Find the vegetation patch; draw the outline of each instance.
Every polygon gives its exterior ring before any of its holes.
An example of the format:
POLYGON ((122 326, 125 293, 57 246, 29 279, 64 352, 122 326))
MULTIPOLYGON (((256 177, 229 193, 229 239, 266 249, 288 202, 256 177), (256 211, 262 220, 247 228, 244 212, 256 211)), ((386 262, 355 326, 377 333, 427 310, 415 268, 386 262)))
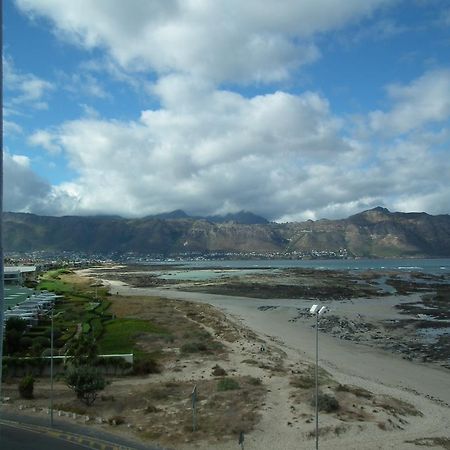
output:
POLYGON ((405 443, 410 443, 418 446, 431 447, 435 448, 436 447, 442 447, 443 449, 450 450, 450 438, 444 437, 429 437, 427 438, 421 438, 413 440, 406 440, 405 443))
POLYGON ((145 320, 126 318, 119 318, 109 322, 106 324, 104 333, 98 344, 101 353, 130 353, 136 350, 136 341, 140 334, 145 333, 149 333, 166 334, 165 330, 145 320))
MULTIPOLYGON (((292 377, 290 381, 291 386, 301 389, 312 389, 315 385, 315 366, 309 365, 305 371, 299 374, 292 377)), ((319 367, 318 376, 318 382, 319 386, 329 384, 333 384, 334 382, 331 376, 328 372, 323 369, 319 367)))
POLYGON ((217 388, 218 392, 241 389, 239 384, 235 379, 231 378, 224 378, 218 381, 217 388))

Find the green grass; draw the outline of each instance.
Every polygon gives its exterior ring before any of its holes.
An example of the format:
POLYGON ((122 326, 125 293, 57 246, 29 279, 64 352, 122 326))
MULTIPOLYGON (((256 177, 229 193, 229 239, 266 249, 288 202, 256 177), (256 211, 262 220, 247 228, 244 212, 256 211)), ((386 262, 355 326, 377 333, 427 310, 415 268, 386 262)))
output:
POLYGON ((74 294, 74 287, 71 285, 64 282, 60 280, 53 280, 43 279, 39 284, 39 289, 41 290, 45 290, 70 294, 74 294))
POLYGON ((105 324, 104 333, 98 343, 101 353, 130 353, 136 350, 135 347, 135 342, 138 334, 143 333, 147 333, 168 334, 167 331, 146 321, 137 319, 117 319, 105 324))

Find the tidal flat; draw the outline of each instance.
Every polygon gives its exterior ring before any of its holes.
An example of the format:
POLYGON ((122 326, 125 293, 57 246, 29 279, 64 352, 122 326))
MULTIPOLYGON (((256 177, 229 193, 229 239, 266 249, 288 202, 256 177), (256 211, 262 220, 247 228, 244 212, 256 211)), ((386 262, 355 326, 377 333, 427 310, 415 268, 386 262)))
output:
POLYGON ((405 359, 436 364, 450 369, 450 273, 425 273, 413 268, 407 271, 403 269, 359 270, 335 270, 304 268, 239 267, 227 268, 212 265, 208 267, 191 269, 182 265, 137 265, 95 270, 96 276, 123 283, 136 288, 173 289, 182 292, 224 296, 238 299, 245 298, 265 301, 255 309, 259 313, 268 314, 278 308, 290 308, 289 322, 300 323, 309 327, 314 327, 308 314, 309 307, 316 301, 328 306, 328 313, 320 320, 319 331, 337 339, 349 341, 388 351, 405 359))

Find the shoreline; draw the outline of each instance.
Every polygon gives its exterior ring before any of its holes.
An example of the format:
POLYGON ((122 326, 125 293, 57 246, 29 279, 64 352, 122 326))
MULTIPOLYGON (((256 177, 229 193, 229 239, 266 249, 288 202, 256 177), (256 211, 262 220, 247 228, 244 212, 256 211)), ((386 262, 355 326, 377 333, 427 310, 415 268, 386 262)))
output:
MULTIPOLYGON (((359 378, 392 387, 397 387, 419 393, 424 396, 429 396, 450 406, 450 374, 448 370, 429 363, 412 362, 385 351, 365 345, 340 340, 320 332, 319 337, 319 347, 320 365, 337 376, 341 373, 345 375, 359 378), (372 367, 368 374, 367 365, 372 367), (424 385, 424 378, 429 381, 424 385), (425 377, 423 371, 428 372, 425 377)), ((298 305, 285 305, 295 300, 284 300, 276 310, 259 311, 257 307, 277 305, 280 299, 260 299, 188 292, 164 288, 136 288, 125 285, 120 282, 103 280, 110 285, 113 291, 118 291, 119 295, 138 296, 157 296, 177 300, 205 303, 217 308, 253 331, 298 352, 302 357, 311 362, 315 357, 315 331, 309 326, 299 326, 288 321, 295 316, 298 305)))
MULTIPOLYGON (((356 408, 365 408, 365 419, 357 419, 359 412, 350 421, 336 422, 336 417, 320 412, 321 448, 328 449, 344 448, 358 450, 386 449, 390 448, 398 450, 416 449, 418 445, 425 445, 429 448, 447 448, 450 443, 450 378, 448 370, 429 363, 422 363, 406 360, 389 352, 344 340, 320 332, 319 341, 319 365, 331 375, 334 383, 370 391, 377 398, 398 401, 411 406, 418 414, 389 413, 384 422, 379 421, 377 411, 370 405, 363 406, 363 400, 355 396, 356 408)), ((157 297, 186 302, 210 305, 224 314, 227 320, 244 330, 240 340, 233 348, 228 368, 234 367, 233 373, 242 375, 253 369, 244 362, 246 352, 255 345, 246 339, 245 335, 252 334, 269 348, 283 355, 284 373, 270 371, 261 377, 267 393, 263 401, 258 424, 246 437, 246 449, 253 450, 269 449, 280 450, 293 450, 299 448, 299 442, 304 439, 306 447, 313 446, 312 434, 314 423, 303 398, 299 405, 292 382, 294 376, 315 360, 315 331, 309 322, 292 321, 305 300, 274 299, 261 299, 182 291, 168 287, 136 288, 117 280, 110 280, 104 275, 99 278, 111 294, 131 298, 135 296, 144 299, 157 297)), ((176 444, 176 450, 232 450, 237 446, 234 441, 197 441, 176 444)), ((351 311, 357 300, 353 299, 345 303, 351 311)), ((83 270, 78 273, 83 276, 93 276, 89 270, 83 270)), ((356 410, 348 403, 343 409, 356 410)), ((264 356, 255 352, 254 359, 264 356)))

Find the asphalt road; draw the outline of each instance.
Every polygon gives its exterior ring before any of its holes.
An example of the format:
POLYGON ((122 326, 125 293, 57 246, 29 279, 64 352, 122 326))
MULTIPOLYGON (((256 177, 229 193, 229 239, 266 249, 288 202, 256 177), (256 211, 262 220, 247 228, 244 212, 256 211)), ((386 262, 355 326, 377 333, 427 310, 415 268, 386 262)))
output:
POLYGON ((53 428, 49 427, 49 421, 38 417, 24 416, 1 411, 0 418, 0 450, 76 450, 85 449, 108 450, 162 450, 164 449, 145 445, 127 440, 123 438, 88 427, 84 426, 55 421, 53 428))

